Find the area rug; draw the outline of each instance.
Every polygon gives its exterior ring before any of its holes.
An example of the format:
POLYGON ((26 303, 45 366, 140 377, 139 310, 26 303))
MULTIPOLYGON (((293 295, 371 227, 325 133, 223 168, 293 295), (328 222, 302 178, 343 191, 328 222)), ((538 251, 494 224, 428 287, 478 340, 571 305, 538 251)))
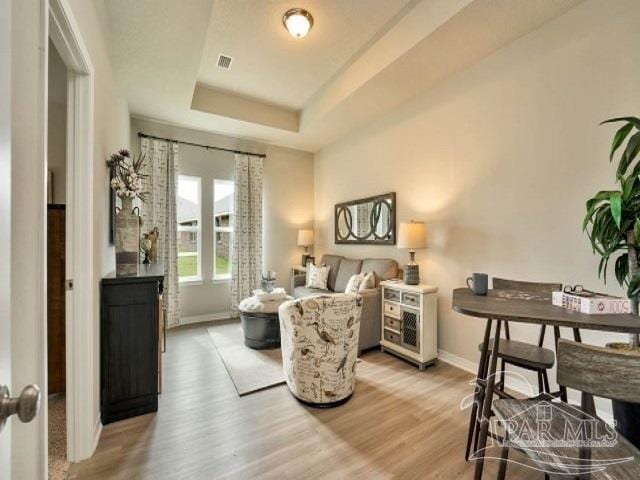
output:
POLYGON ((207 329, 213 341, 218 353, 239 395, 242 396, 277 385, 284 383, 284 379, 282 371, 281 349, 255 350, 244 346, 242 328, 240 322, 224 322, 207 329))
POLYGON ((48 434, 49 440, 48 445, 49 456, 48 475, 50 480, 61 480, 66 479, 70 464, 67 460, 66 435, 66 404, 64 395, 51 395, 48 400, 48 413, 49 417, 48 434))

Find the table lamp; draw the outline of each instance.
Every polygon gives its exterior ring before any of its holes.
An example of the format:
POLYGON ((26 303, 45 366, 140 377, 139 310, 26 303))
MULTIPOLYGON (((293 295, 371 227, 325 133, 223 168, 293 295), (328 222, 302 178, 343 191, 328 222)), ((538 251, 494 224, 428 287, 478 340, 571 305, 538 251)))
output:
POLYGON ((413 220, 407 223, 401 223, 399 227, 397 247, 409 249, 410 259, 409 263, 404 268, 404 282, 408 285, 419 285, 419 267, 415 260, 415 250, 418 249, 426 248, 426 228, 424 222, 418 222, 413 220))
POLYGON ((297 245, 305 247, 305 252, 302 256, 302 266, 306 266, 307 259, 309 258, 308 247, 313 244, 313 230, 309 229, 299 229, 298 232, 298 236, 297 245))

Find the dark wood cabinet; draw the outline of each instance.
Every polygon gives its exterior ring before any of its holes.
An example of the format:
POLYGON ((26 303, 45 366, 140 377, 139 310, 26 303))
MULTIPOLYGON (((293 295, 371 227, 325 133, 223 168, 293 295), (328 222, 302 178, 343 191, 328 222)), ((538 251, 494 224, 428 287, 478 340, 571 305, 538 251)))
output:
POLYGON ((137 275, 120 277, 113 275, 103 278, 101 284, 101 407, 103 424, 151 412, 157 411, 161 372, 161 349, 160 340, 163 336, 162 311, 163 266, 157 265, 141 265, 137 275))

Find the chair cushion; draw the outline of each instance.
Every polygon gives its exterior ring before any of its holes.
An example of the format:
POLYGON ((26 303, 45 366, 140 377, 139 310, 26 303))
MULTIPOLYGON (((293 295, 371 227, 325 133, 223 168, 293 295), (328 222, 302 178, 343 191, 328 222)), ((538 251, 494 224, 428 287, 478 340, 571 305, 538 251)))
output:
POLYGON ((388 280, 396 277, 398 273, 398 265, 396 261, 392 259, 378 259, 366 258, 362 263, 361 271, 366 272, 374 272, 375 276, 375 287, 377 288, 381 280, 388 280))
MULTIPOLYGON (((516 364, 522 366, 538 369, 548 369, 554 366, 555 360, 555 356, 553 351, 536 345, 514 340, 500 339, 499 350, 499 358, 502 358, 510 363, 516 364)), ((494 339, 491 338, 489 344, 489 352, 492 348, 494 339)), ((481 343, 478 348, 482 350, 483 344, 481 343)))
POLYGON ((354 275, 361 273, 362 260, 358 259, 341 258, 338 274, 335 282, 335 286, 334 291, 342 293, 345 292, 349 279, 354 275))
POLYGON ((327 288, 332 291, 336 291, 335 287, 336 279, 338 274, 339 268, 340 263, 343 257, 336 255, 325 254, 322 258, 321 263, 330 267, 328 280, 327 283, 327 288))
POLYGON ((334 293, 329 290, 320 289, 312 288, 304 286, 299 286, 294 289, 293 294, 294 298, 300 298, 312 296, 313 295, 330 294, 334 293))
POLYGON ((593 480, 640 478, 640 451, 612 427, 599 418, 588 415, 576 406, 544 400, 523 400, 505 399, 492 402, 492 408, 499 420, 507 428, 509 443, 518 447, 544 471, 551 474, 558 474, 558 478, 579 478, 576 474, 591 472, 587 477, 593 480), (584 441, 587 435, 585 431, 581 437, 575 434, 567 435, 567 432, 584 432, 587 424, 593 433, 588 440, 602 441, 607 439, 612 445, 592 445, 585 449, 571 440, 584 441), (581 461, 581 450, 589 456, 581 461))

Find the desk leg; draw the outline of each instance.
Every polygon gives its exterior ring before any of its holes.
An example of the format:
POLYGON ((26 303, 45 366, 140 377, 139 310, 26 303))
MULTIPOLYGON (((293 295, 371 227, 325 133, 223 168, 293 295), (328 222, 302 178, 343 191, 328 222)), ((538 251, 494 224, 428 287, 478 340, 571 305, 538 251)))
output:
POLYGON ((465 461, 468 461, 471 447, 472 440, 476 434, 479 427, 479 422, 477 417, 478 411, 478 406, 482 400, 483 396, 482 395, 483 387, 477 381, 479 379, 486 380, 486 371, 485 367, 487 360, 487 355, 492 323, 492 319, 487 319, 482 349, 480 357, 477 375, 476 379, 474 401, 473 402, 469 424, 467 444, 465 454, 465 461))
POLYGON ((484 460, 484 450, 486 446, 490 420, 492 402, 495 384, 495 377, 498 355, 499 357, 499 348, 501 321, 497 320, 496 328, 486 381, 486 386, 484 398, 482 404, 482 409, 481 424, 479 434, 478 450, 473 453, 477 454, 478 451, 482 452, 480 457, 477 460, 474 479, 480 480, 482 476, 484 460))
MULTIPOLYGON (((560 329, 558 326, 554 326, 553 329, 554 330, 555 346, 556 359, 557 361, 558 343, 558 342, 561 337, 560 333, 560 329)), ((561 401, 567 403, 567 394, 566 387, 562 386, 560 386, 560 397, 561 401)))

